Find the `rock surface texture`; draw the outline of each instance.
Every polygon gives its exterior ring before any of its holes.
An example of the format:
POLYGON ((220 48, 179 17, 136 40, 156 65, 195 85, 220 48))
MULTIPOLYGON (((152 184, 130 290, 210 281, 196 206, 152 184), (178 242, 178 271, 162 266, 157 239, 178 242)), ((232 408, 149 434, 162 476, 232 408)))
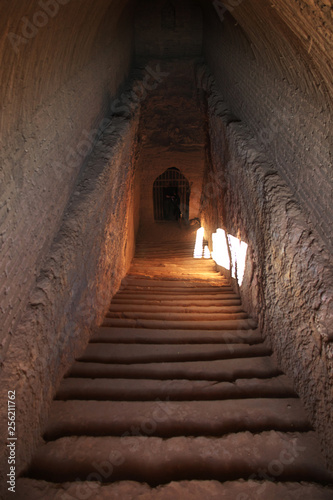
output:
POLYGON ((239 295, 234 293, 227 280, 216 273, 213 260, 193 260, 193 233, 175 224, 171 226, 175 239, 161 242, 162 235, 170 237, 170 224, 154 228, 155 238, 161 230, 159 242, 147 239, 139 243, 133 264, 119 291, 114 297, 102 326, 97 329, 86 350, 76 361, 61 383, 52 406, 49 419, 44 429, 44 442, 37 451, 27 471, 18 482, 17 498, 24 500, 97 498, 144 499, 200 499, 204 498, 247 499, 283 499, 328 500, 333 498, 332 476, 326 469, 318 441, 288 378, 279 369, 270 348, 262 339, 256 323, 243 311, 239 295))
MULTIPOLYGON (((76 355, 81 352, 90 337, 93 326, 100 324, 108 307, 109 298, 118 288, 127 271, 133 255, 136 223, 133 215, 135 202, 135 179, 133 159, 133 143, 136 139, 137 120, 117 117, 106 130, 94 148, 94 152, 80 176, 63 218, 59 231, 36 279, 35 285, 29 294, 29 303, 9 347, 1 373, 1 414, 0 427, 2 437, 7 436, 7 422, 6 413, 8 388, 15 389, 18 406, 16 415, 17 437, 21 444, 17 460, 18 470, 24 466, 40 436, 40 429, 48 412, 48 405, 54 395, 54 389, 76 355)), ((7 457, 2 453, 1 475, 7 468, 7 457)))
POLYGON ((279 364, 292 380, 298 393, 305 403, 306 409, 313 425, 320 434, 322 445, 331 464, 333 459, 333 413, 332 409, 333 351, 332 344, 333 298, 333 269, 331 255, 287 184, 279 174, 276 164, 270 161, 266 150, 262 150, 246 124, 235 117, 211 78, 203 79, 208 99, 211 164, 206 173, 203 190, 201 219, 209 240, 218 227, 225 228, 227 232, 248 244, 247 257, 244 280, 239 290, 245 308, 257 320, 263 334, 276 353, 279 364))
MULTIPOLYGON (((279 377, 273 384, 266 349, 274 351, 276 364, 291 380, 320 443, 328 465, 333 472, 333 231, 332 111, 333 107, 333 0, 1 0, 0 5, 0 329, 0 497, 7 493, 8 453, 8 392, 16 391, 17 476, 25 469, 39 446, 57 387, 74 360, 84 355, 73 369, 89 369, 89 377, 67 377, 60 393, 77 394, 77 401, 108 394, 129 402, 152 403, 145 393, 193 402, 183 413, 197 417, 191 423, 194 451, 206 410, 195 407, 194 401, 223 402, 223 407, 210 405, 211 412, 225 412, 225 421, 212 423, 213 432, 228 432, 234 411, 224 403, 236 388, 241 400, 251 390, 260 404, 279 395, 279 377), (215 295, 216 276, 204 274, 211 265, 180 262, 167 255, 152 253, 133 263, 131 279, 141 280, 139 289, 131 282, 108 308, 131 264, 139 222, 148 228, 157 220, 176 220, 182 213, 183 220, 199 218, 210 245, 213 233, 220 227, 248 244, 244 282, 238 289, 232 280, 224 291, 223 306, 215 295), (190 300, 165 290, 160 283, 171 281, 178 291, 201 287, 190 300), (91 342, 85 354, 81 354, 104 318, 107 341, 91 342), (138 369, 146 384, 127 384, 129 378, 136 379, 138 369), (262 378, 241 378, 260 370, 262 378), (229 342, 218 343, 221 328, 229 342), (166 184, 174 176, 180 181, 177 186, 166 184), (217 372, 231 379, 216 382, 217 372), (155 281, 154 302, 149 287, 155 281), (109 341, 121 330, 121 340, 109 341), (177 351, 174 337, 183 339, 177 351), (170 382, 177 375, 184 382, 170 382)), ((156 490, 131 483, 96 485, 97 496, 121 496, 136 487, 134 496, 192 494, 222 498, 228 490, 217 483, 186 483, 180 481, 156 490)), ((274 483, 251 475, 227 484, 232 500, 263 480, 263 486, 252 497, 284 497, 289 479, 278 476, 274 483)), ((152 438, 152 448, 166 445, 165 454, 174 453, 181 433, 180 406, 172 406, 172 443, 163 424, 152 438)), ((111 429, 100 422, 93 406, 86 409, 100 433, 120 432, 120 405, 110 406, 106 398, 103 411, 114 416, 111 429)), ((256 407, 246 409, 240 401, 238 430, 249 411, 249 432, 256 432, 250 421, 257 419, 256 407)), ((68 432, 73 430, 73 402, 66 413, 59 398, 54 415, 67 415, 68 432)), ((270 422, 279 427, 280 402, 272 404, 270 422)), ((51 422, 50 436, 61 436, 61 429, 51 422)), ((82 419, 79 427, 92 433, 90 422, 82 419)), ((303 485, 294 484, 294 495, 303 496, 303 485)), ((155 408, 144 405, 139 407, 144 417, 155 408)), ((307 486, 308 495, 316 499, 315 486, 307 486)), ((89 444, 102 436, 87 436, 89 444)), ((151 241, 150 252, 160 247, 151 241)))

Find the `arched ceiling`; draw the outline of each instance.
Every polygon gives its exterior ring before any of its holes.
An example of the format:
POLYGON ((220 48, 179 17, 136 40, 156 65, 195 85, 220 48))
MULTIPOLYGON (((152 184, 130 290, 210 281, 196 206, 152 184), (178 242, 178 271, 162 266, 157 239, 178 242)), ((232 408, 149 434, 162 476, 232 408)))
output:
POLYGON ((333 56, 333 2, 328 0, 259 0, 230 0, 222 2, 242 28, 253 45, 255 51, 272 64, 280 72, 282 77, 290 77, 297 85, 301 78, 310 89, 320 92, 331 99, 333 94, 333 80, 332 76, 333 56))
MULTIPOLYGON (((2 135, 14 125, 18 116, 22 119, 39 106, 67 80, 88 62, 94 59, 102 48, 111 43, 113 36, 117 36, 117 25, 122 14, 131 17, 134 11, 135 0, 31 0, 2 0, 0 7, 0 85, 1 115, 0 130, 2 135), (40 26, 31 28, 31 21, 40 26)), ((253 45, 255 52, 261 55, 282 74, 296 82, 302 80, 311 92, 315 90, 330 99, 333 94, 332 69, 333 60, 332 0, 245 0, 228 0, 225 5, 253 45)), ((220 0, 199 0, 203 8, 213 8, 211 3, 221 5, 220 0)), ((145 0, 138 0, 138 5, 145 0)))
POLYGON ((29 113, 40 105, 78 71, 96 57, 100 50, 111 43, 112 39, 117 33, 117 25, 122 14, 131 0, 24 0, 3 0, 0 4, 0 96, 2 109, 0 127, 1 132, 7 131, 15 116, 29 113))

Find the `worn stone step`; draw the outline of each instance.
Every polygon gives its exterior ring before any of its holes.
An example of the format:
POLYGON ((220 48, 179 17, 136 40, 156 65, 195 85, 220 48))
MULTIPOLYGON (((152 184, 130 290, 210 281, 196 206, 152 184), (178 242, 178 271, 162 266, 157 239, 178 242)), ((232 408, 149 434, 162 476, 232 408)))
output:
POLYGON ((254 344, 261 343, 263 339, 259 331, 254 329, 244 330, 194 330, 174 329, 170 330, 164 329, 128 328, 109 327, 98 327, 90 342, 112 343, 159 344, 231 344, 239 343, 254 344))
POLYGON ((153 271, 150 269, 145 268, 131 273, 132 276, 138 278, 144 278, 146 279, 153 275, 159 279, 165 279, 165 278, 177 280, 181 277, 183 279, 191 279, 197 283, 206 283, 206 285, 208 280, 212 285, 219 286, 226 286, 229 282, 224 280, 214 271, 197 272, 194 270, 188 271, 183 268, 175 268, 172 270, 167 270, 153 271))
POLYGON ((125 290, 135 292, 135 291, 148 292, 158 292, 162 294, 172 293, 175 294, 182 294, 184 295, 189 294, 190 298, 195 298, 194 294, 195 295, 210 296, 210 295, 214 296, 228 294, 235 294, 235 293, 232 287, 226 284, 220 285, 220 283, 216 284, 216 280, 213 285, 207 286, 206 280, 199 280, 195 282, 203 286, 190 287, 152 286, 147 285, 143 286, 137 285, 121 285, 120 292, 125 290))
POLYGON ((222 482, 216 481, 182 481, 161 485, 156 488, 151 488, 148 484, 131 481, 123 481, 107 484, 96 482, 96 479, 102 481, 104 477, 111 475, 111 463, 108 470, 105 464, 94 471, 92 475, 95 481, 87 481, 58 484, 23 478, 17 480, 17 490, 15 494, 15 500, 76 500, 80 499, 117 500, 206 500, 210 499, 223 500, 333 500, 333 488, 325 487, 317 484, 294 482, 283 482, 265 480, 259 473, 255 475, 255 480, 243 480, 222 482))
POLYGON ((194 253, 194 244, 193 247, 168 249, 161 251, 161 249, 152 249, 140 251, 140 250, 136 251, 135 258, 134 256, 133 262, 138 262, 146 263, 150 261, 147 259, 154 259, 159 262, 167 263, 175 259, 182 259, 188 261, 197 263, 206 261, 206 259, 194 259, 193 255, 194 253))
POLYGON ((30 477, 55 482, 85 480, 100 468, 109 467, 110 473, 103 477, 104 482, 126 480, 143 481, 152 485, 163 484, 177 480, 207 479, 224 480, 247 479, 252 475, 256 476, 262 470, 268 471, 273 477, 283 481, 303 481, 327 483, 332 482, 332 476, 327 472, 316 437, 313 432, 303 433, 284 433, 271 431, 258 434, 248 432, 233 434, 220 438, 196 437, 176 437, 169 439, 136 436, 122 437, 66 437, 46 444, 38 449, 32 461, 29 473, 30 477))
POLYGON ((175 287, 167 286, 169 287, 157 286, 151 286, 127 285, 120 290, 129 293, 139 292, 146 293, 155 293, 172 294, 176 296, 180 295, 184 295, 189 296, 194 298, 201 294, 215 296, 234 293, 231 287, 193 287, 175 287))
POLYGON ((234 293, 204 294, 206 295, 197 294, 194 296, 187 294, 173 294, 165 293, 141 292, 130 292, 121 290, 116 294, 112 300, 112 302, 116 300, 125 300, 129 301, 134 300, 154 300, 167 301, 175 303, 179 303, 180 301, 193 302, 193 304, 198 301, 204 304, 205 303, 221 302, 225 300, 239 300, 239 296, 234 293))
POLYGON ((189 244, 184 246, 178 245, 172 245, 164 243, 162 245, 149 246, 143 245, 142 247, 137 245, 134 259, 135 258, 146 258, 153 254, 159 255, 163 254, 167 255, 168 259, 174 256, 174 255, 178 255, 179 252, 183 253, 193 259, 193 252, 195 245, 194 241, 189 244), (140 257, 141 254, 144 257, 140 257))
POLYGON ((194 274, 203 275, 207 275, 206 283, 208 286, 210 281, 226 281, 225 277, 217 273, 215 264, 197 266, 191 263, 177 262, 165 264, 155 263, 153 261, 148 264, 143 265, 141 264, 132 265, 129 271, 129 277, 133 278, 143 274, 147 274, 147 279, 162 279, 159 277, 163 275, 163 279, 169 279, 176 280, 181 278, 183 280, 189 281, 194 274), (177 271, 180 274, 177 276, 177 271))
POLYGON ((211 269, 215 268, 215 262, 210 259, 193 259, 193 257, 183 257, 175 256, 173 258, 161 261, 160 257, 153 257, 147 261, 147 259, 136 259, 133 261, 130 269, 143 267, 148 266, 155 268, 164 268, 168 269, 177 266, 184 266, 190 270, 195 269, 211 269))
POLYGON ((233 289, 229 286, 225 285, 217 286, 212 285, 208 287, 206 282, 196 283, 194 287, 193 284, 192 279, 187 286, 183 285, 177 285, 178 281, 168 282, 164 285, 162 279, 156 284, 152 279, 151 281, 143 279, 141 280, 137 279, 135 283, 124 281, 122 283, 122 288, 127 290, 132 289, 147 289, 151 290, 159 289, 163 288, 163 291, 183 291, 184 293, 201 292, 216 293, 223 292, 227 292, 232 293, 233 289), (140 285, 140 281, 145 282, 140 285))
POLYGON ((216 285, 226 286, 225 282, 220 280, 219 276, 217 275, 215 271, 210 272, 206 271, 205 272, 187 271, 182 268, 175 269, 171 271, 163 271, 159 272, 155 271, 154 272, 150 269, 145 268, 135 273, 135 276, 139 278, 146 278, 152 275, 152 274, 160 279, 164 279, 165 277, 179 279, 179 277, 186 278, 192 278, 195 282, 200 283, 204 283, 208 280, 216 285))
POLYGON ((210 281, 208 280, 196 280, 191 276, 188 278, 181 277, 171 279, 166 276, 157 278, 147 278, 142 275, 138 276, 125 278, 122 282, 122 288, 140 288, 156 289, 161 288, 165 291, 174 290, 182 291, 190 293, 194 292, 211 293, 227 292, 233 290, 230 284, 220 277, 218 280, 215 272, 215 279, 210 281))
POLYGON ((146 252, 136 253, 134 258, 132 262, 136 264, 138 263, 142 263, 146 264, 150 262, 162 263, 167 265, 170 262, 187 262, 194 263, 194 265, 199 265, 205 262, 211 262, 211 259, 195 259, 193 256, 194 248, 190 249, 180 250, 176 252, 165 252, 161 253, 153 252, 146 252))
POLYGON ((236 359, 232 359, 213 361, 199 361, 164 363, 134 364, 113 364, 80 362, 78 361, 74 363, 67 376, 77 377, 98 378, 115 378, 170 379, 205 380, 228 381, 234 381, 239 378, 271 378, 282 374, 280 370, 275 365, 271 357, 263 357, 236 359))
MULTIPOLYGON (((208 273, 209 275, 214 273, 216 273, 215 263, 206 263, 199 266, 189 262, 175 262, 173 263, 169 262, 165 265, 152 261, 148 264, 142 265, 141 263, 133 264, 130 269, 129 274, 129 278, 138 273, 142 273, 143 270, 148 271, 151 276, 158 275, 161 273, 165 274, 170 273, 170 277, 173 273, 173 272, 181 269, 188 274, 188 278, 194 273, 208 273)), ((215 274, 215 279, 219 276, 215 274)))
POLYGON ((211 313, 207 312, 192 313, 188 312, 183 313, 181 312, 157 312, 153 310, 151 312, 131 311, 108 311, 105 317, 106 319, 111 318, 142 320, 140 319, 148 320, 164 320, 177 322, 186 321, 215 321, 236 320, 247 319, 249 315, 236 305, 236 312, 235 309, 232 305, 230 308, 226 308, 228 312, 211 313))
MULTIPOLYGON (((204 283, 197 282, 190 277, 192 276, 177 278, 168 278, 167 276, 163 278, 156 278, 155 276, 151 276, 148 278, 141 278, 132 275, 133 268, 142 271, 142 265, 141 263, 137 265, 132 265, 128 273, 124 279, 123 277, 122 283, 133 285, 140 284, 146 286, 154 285, 157 286, 167 286, 186 287, 193 288, 197 286, 206 287, 217 285, 211 284, 208 279, 204 283)), ((196 266, 191 263, 172 264, 168 263, 167 265, 161 264, 155 264, 151 262, 144 267, 151 266, 152 269, 159 271, 169 271, 176 270, 180 268, 186 269, 192 272, 196 270, 200 272, 205 271, 213 271, 212 265, 196 266)), ((215 273, 215 279, 219 279, 221 282, 221 286, 227 286, 229 282, 223 277, 215 273), (225 281, 225 285, 223 285, 223 281, 225 281)))
POLYGON ((194 245, 193 248, 179 249, 176 251, 174 251, 167 249, 162 252, 155 251, 155 250, 148 253, 136 253, 132 261, 132 265, 136 265, 137 263, 148 264, 148 266, 151 262, 163 265, 168 265, 169 263, 178 262, 192 263, 193 267, 204 265, 208 263, 216 264, 212 258, 194 258, 194 245))
POLYGON ((180 276, 183 280, 189 281, 189 279, 195 275, 206 277, 206 286, 210 280, 220 281, 222 286, 228 282, 216 273, 215 266, 209 265, 199 267, 195 266, 180 264, 176 264, 165 266, 151 264, 144 266, 139 265, 130 267, 129 277, 134 278, 144 274, 146 274, 157 279, 162 279, 159 277, 163 275, 163 279, 178 278, 179 280, 180 276))
POLYGON ((193 361, 205 360, 205 361, 222 359, 251 357, 262 356, 268 356, 272 353, 270 348, 264 344, 246 345, 248 344, 234 344, 222 345, 218 344, 200 345, 183 344, 179 345, 155 345, 119 344, 115 345, 106 343, 91 343, 87 347, 84 353, 78 358, 80 361, 104 363, 141 363, 193 361))
POLYGON ((207 269, 208 268, 215 269, 215 263, 210 260, 201 260, 193 259, 193 256, 188 256, 192 254, 178 253, 169 258, 164 255, 152 255, 151 260, 147 261, 147 257, 143 257, 138 259, 133 262, 131 266, 130 271, 131 272, 133 268, 138 270, 145 269, 152 269, 154 272, 154 269, 159 268, 169 269, 176 266, 187 268, 189 273, 193 270, 207 269))
POLYGON ((145 305, 141 306, 131 303, 121 305, 119 304, 111 304, 109 308, 109 312, 122 313, 138 313, 169 314, 208 314, 212 315, 217 314, 225 314, 244 313, 244 310, 241 305, 223 305, 215 307, 216 306, 202 306, 199 308, 194 306, 184 307, 178 305, 168 306, 145 305))
POLYGON ((292 384, 284 374, 270 379, 241 379, 234 382, 224 382, 201 380, 156 380, 134 379, 103 379, 69 378, 63 379, 56 395, 57 400, 87 400, 142 401, 162 400, 166 401, 209 400, 251 398, 284 398, 296 396, 292 384))
POLYGON ((295 398, 286 399, 250 399, 217 401, 165 402, 161 401, 155 402, 67 401, 54 401, 51 407, 50 417, 44 433, 44 439, 53 440, 65 436, 75 435, 94 436, 121 436, 126 434, 129 429, 137 429, 143 436, 157 436, 167 438, 175 436, 220 436, 225 434, 248 431, 259 432, 270 430, 289 432, 294 431, 302 432, 312 430, 305 414, 304 409, 299 399, 295 398))
POLYGON ((136 328, 165 329, 185 329, 189 330, 193 329, 196 330, 200 329, 205 330, 229 330, 254 329, 257 327, 257 323, 251 319, 227 319, 218 321, 210 320, 201 321, 199 320, 194 320, 190 321, 188 320, 176 321, 164 319, 136 319, 114 318, 105 318, 103 322, 103 326, 113 327, 136 328))
POLYGON ((197 311, 205 310, 215 312, 224 307, 233 306, 241 306, 241 299, 223 299, 207 301, 201 300, 171 300, 173 299, 156 300, 153 298, 144 300, 136 299, 124 299, 115 296, 112 300, 110 308, 112 310, 116 310, 117 305, 122 305, 128 308, 139 306, 144 306, 140 309, 143 311, 149 311, 151 306, 155 306, 160 311, 168 312, 169 311, 180 311, 183 309, 197 311))
POLYGON ((155 253, 151 254, 151 259, 148 260, 148 254, 136 257, 132 263, 132 267, 142 267, 154 265, 161 267, 168 267, 173 264, 181 266, 182 265, 188 265, 192 264, 192 267, 199 268, 205 266, 207 262, 213 262, 205 259, 193 259, 193 251, 188 252, 177 252, 172 255, 162 254, 155 253))

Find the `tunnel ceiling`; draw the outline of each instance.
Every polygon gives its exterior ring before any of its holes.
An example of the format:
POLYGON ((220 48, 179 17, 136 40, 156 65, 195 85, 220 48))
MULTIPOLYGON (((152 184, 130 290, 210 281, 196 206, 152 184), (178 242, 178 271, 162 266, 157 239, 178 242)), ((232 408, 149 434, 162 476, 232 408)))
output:
POLYGON ((283 76, 288 78, 296 84, 301 80, 305 80, 305 84, 310 92, 315 91, 320 93, 327 99, 332 97, 332 79, 333 35, 332 28, 333 2, 329 0, 271 0, 228 0, 224 4, 236 21, 242 28, 253 45, 254 50, 269 62, 283 76))
POLYGON ((1 114, 1 133, 9 132, 14 119, 19 116, 24 120, 24 116, 39 106, 77 72, 97 56, 98 52, 111 43, 113 37, 117 31, 117 25, 127 6, 131 4, 131 0, 84 0, 33 0, 27 1, 15 0, 3 0, 0 5, 1 38, 0 43, 0 81, 1 103, 6 112, 1 114))
MULTIPOLYGON (((131 0, 86 0, 82 2, 78 0, 3 0, 0 7, 1 39, 0 81, 2 110, 1 117, 1 128, 2 138, 15 125, 18 117, 23 121, 25 115, 39 106, 67 80, 97 55, 100 49, 111 42, 121 15, 126 15, 130 20, 135 10, 135 2, 131 0), (40 27, 32 28, 32 21, 40 27)), ((317 91, 328 99, 332 94, 332 56, 333 52, 332 27, 332 0, 326 0, 241 0, 229 0, 224 4, 239 25, 253 45, 255 52, 262 55, 283 75, 296 81, 304 80, 310 92, 317 91)), ((222 6, 220 0, 211 1, 199 0, 203 8, 222 6)), ((137 4, 139 8, 144 1, 138 0, 137 4)))

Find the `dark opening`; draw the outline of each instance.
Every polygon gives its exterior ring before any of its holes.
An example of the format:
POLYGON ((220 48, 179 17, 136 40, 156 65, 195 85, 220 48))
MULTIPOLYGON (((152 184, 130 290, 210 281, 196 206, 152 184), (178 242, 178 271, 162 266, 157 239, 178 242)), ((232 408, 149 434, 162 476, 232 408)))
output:
POLYGON ((188 181, 177 168, 171 167, 155 180, 153 188, 154 206, 154 215, 155 221, 176 220, 183 219, 188 221, 189 215, 190 186, 188 181))
POLYGON ((163 7, 162 9, 161 16, 161 25, 163 29, 174 30, 176 25, 176 13, 175 8, 171 2, 167 2, 163 7))

